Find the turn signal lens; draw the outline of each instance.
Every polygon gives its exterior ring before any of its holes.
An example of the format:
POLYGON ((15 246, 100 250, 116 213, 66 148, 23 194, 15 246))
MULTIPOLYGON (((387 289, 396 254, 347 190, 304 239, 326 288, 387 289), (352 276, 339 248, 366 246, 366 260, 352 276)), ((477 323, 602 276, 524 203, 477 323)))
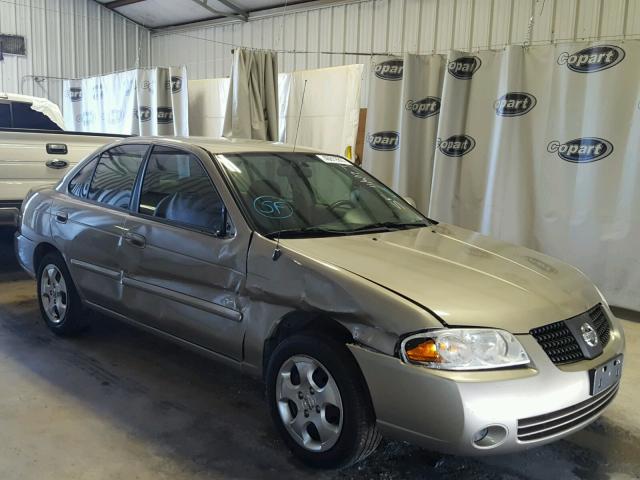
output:
POLYGON ((419 364, 432 368, 448 370, 478 370, 510 367, 529 364, 530 360, 523 347, 514 335, 503 330, 474 328, 448 328, 429 331, 415 334, 407 337, 401 342, 400 349, 401 358, 407 362, 419 364))
POLYGON ((437 351, 435 343, 433 339, 427 339, 415 345, 405 351, 407 358, 412 361, 421 362, 440 362, 440 356, 437 351))

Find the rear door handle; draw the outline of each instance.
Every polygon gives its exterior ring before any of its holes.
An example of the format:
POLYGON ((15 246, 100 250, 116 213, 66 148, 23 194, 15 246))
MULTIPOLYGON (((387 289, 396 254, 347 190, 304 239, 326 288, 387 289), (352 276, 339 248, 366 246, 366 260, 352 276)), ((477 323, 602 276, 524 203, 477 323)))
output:
POLYGON ((55 213, 55 218, 57 222, 62 223, 66 223, 68 219, 68 213, 63 211, 60 211, 55 213))
POLYGON ((129 232, 128 232, 124 234, 124 239, 130 244, 136 247, 140 248, 144 248, 146 244, 146 238, 143 236, 135 233, 129 232))
POLYGON ((46 162, 46 166, 50 168, 57 169, 62 169, 67 167, 68 166, 68 162, 64 160, 58 159, 52 159, 47 161, 46 162))

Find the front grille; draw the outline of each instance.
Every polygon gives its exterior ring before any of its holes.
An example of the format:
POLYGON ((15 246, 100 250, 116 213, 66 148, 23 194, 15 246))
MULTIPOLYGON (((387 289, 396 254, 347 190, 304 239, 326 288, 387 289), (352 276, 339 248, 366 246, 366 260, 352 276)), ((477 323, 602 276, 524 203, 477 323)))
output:
POLYGON ((603 348, 608 344, 610 337, 610 326, 605 312, 601 305, 597 305, 588 312, 594 326, 597 332, 599 341, 601 342, 603 348))
MULTIPOLYGON (((530 334, 536 339, 553 363, 558 364, 565 364, 572 363, 585 359, 578 341, 567 326, 564 321, 560 321, 530 330, 530 334)), ((610 325, 602 305, 599 304, 579 316, 588 316, 597 332, 599 341, 604 349, 610 338, 610 325)))
POLYGON ((572 333, 562 320, 545 326, 533 329, 529 332, 533 335, 555 365, 556 364, 576 362, 584 358, 580 347, 572 333))
POLYGON ((517 433, 518 439, 522 442, 529 442, 536 441, 551 437, 567 431, 579 425, 592 420, 603 411, 606 407, 614 398, 618 390, 618 383, 605 391, 587 400, 572 406, 550 413, 518 420, 518 429, 517 433))

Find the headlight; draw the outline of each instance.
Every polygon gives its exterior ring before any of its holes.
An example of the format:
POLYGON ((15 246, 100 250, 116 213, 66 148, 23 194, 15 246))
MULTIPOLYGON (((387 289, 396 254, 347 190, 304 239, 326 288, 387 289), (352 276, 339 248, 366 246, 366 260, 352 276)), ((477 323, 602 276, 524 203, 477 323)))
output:
POLYGON ((502 330, 486 329, 440 329, 409 336, 402 341, 400 351, 403 360, 408 363, 420 364, 432 368, 447 370, 474 370, 510 367, 529 363, 529 357, 520 343, 511 333, 502 330))

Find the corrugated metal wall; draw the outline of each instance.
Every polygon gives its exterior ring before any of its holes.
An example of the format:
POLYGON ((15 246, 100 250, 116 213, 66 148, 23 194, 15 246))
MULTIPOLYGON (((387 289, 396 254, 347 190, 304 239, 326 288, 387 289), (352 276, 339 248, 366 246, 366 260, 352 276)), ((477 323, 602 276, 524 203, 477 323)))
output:
POLYGON ((135 67, 138 57, 141 66, 149 65, 150 61, 150 31, 103 7, 92 0, 0 0, 0 33, 21 35, 26 37, 27 56, 6 55, 0 65, 0 92, 21 93, 46 97, 61 105, 62 81, 43 77, 57 77, 72 78, 83 77, 135 67), (31 75, 42 76, 44 80, 38 81, 25 77, 31 75))
POLYGON ((510 44, 520 44, 528 40, 533 44, 600 39, 617 39, 640 38, 640 0, 361 0, 341 2, 282 13, 281 9, 245 23, 229 22, 162 32, 152 33, 152 64, 157 65, 187 64, 190 79, 223 77, 230 74, 231 50, 235 45, 306 53, 281 53, 279 61, 281 72, 355 63, 369 64, 369 56, 347 54, 327 55, 318 52, 367 52, 418 53, 445 52, 452 48, 466 50, 500 48, 510 44))

